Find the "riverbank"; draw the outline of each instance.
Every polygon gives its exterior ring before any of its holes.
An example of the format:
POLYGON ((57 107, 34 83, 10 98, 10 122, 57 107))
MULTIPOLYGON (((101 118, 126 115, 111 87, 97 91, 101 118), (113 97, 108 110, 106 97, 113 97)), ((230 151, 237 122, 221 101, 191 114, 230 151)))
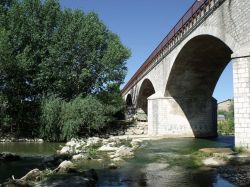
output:
MULTIPOLYGON (((2 184, 3 187, 10 185, 21 186, 25 185, 30 186, 36 186, 42 183, 50 181, 52 178, 54 183, 62 182, 62 176, 69 175, 73 173, 81 178, 81 184, 93 185, 97 179, 92 176, 96 176, 96 173, 94 169, 83 171, 81 170, 81 166, 82 162, 86 161, 99 162, 101 164, 107 163, 107 168, 114 169, 121 166, 125 161, 125 160, 134 157, 134 151, 139 148, 142 141, 133 139, 128 137, 121 137, 123 138, 115 137, 111 137, 107 139, 104 139, 96 137, 86 139, 73 139, 65 144, 55 155, 44 158, 42 162, 45 167, 44 169, 34 169, 30 171, 24 176, 19 179, 15 179, 14 177, 10 180, 2 184), (56 177, 58 179, 55 181, 56 177)), ((12 154, 5 154, 11 157, 17 157, 21 159, 18 155, 12 154)), ((7 160, 1 160, 4 161, 9 161, 7 160)))

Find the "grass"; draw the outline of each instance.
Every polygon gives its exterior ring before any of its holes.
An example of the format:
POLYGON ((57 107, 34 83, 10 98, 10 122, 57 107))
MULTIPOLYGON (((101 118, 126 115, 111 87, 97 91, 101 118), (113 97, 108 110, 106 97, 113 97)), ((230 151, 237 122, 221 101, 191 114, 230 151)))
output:
POLYGON ((234 147, 233 150, 235 152, 238 154, 240 154, 246 151, 245 148, 244 148, 240 146, 241 147, 234 147))

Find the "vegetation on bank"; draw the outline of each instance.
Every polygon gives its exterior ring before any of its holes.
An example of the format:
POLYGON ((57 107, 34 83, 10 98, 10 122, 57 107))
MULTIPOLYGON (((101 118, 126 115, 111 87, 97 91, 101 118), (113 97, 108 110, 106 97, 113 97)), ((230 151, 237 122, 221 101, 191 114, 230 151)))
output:
POLYGON ((130 51, 122 45, 118 36, 113 33, 101 22, 96 14, 92 12, 87 14, 79 10, 62 9, 58 0, 2 0, 0 4, 0 130, 5 133, 12 132, 18 136, 39 136, 48 140, 59 141, 87 134, 92 130, 98 130, 106 126, 114 119, 122 115, 123 105, 119 87, 123 82, 126 72, 125 61, 130 57, 130 51))
POLYGON ((218 114, 223 115, 225 116, 225 120, 223 121, 219 121, 218 124, 218 133, 221 134, 226 135, 230 135, 234 134, 234 108, 232 104, 229 109, 229 111, 220 110, 219 109, 218 114))

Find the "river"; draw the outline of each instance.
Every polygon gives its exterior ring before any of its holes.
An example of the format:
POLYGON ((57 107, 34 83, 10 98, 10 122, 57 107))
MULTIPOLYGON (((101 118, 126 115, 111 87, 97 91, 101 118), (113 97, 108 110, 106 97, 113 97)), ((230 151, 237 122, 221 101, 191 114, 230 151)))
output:
MULTIPOLYGON (((234 137, 220 137, 212 140, 187 138, 171 139, 166 139, 150 141, 146 141, 143 145, 143 147, 137 151, 134 158, 128 161, 121 167, 117 169, 108 169, 106 164, 88 161, 82 164, 82 169, 95 168, 98 174, 98 181, 97 186, 104 187, 116 186, 120 187, 135 186, 153 186, 158 187, 165 186, 178 187, 176 186, 194 187, 198 186, 207 187, 213 186, 218 187, 230 187, 235 186, 228 181, 222 178, 215 170, 202 167, 198 167, 192 157, 192 153, 201 148, 210 147, 233 147, 234 137)), ((42 144, 28 143, 6 143, 4 144, 0 144, 0 152, 6 151, 24 155, 33 155, 33 158, 27 158, 27 160, 7 163, 0 163, 0 182, 2 182, 12 175, 18 178, 23 175, 28 171, 36 167, 41 168, 41 161, 42 157, 47 156, 55 152, 59 145, 60 144, 46 143, 42 144)), ((53 184, 53 180, 49 180, 39 185, 42 186, 50 186, 53 184)), ((74 186, 74 181, 66 181, 68 182, 66 186, 74 186)))

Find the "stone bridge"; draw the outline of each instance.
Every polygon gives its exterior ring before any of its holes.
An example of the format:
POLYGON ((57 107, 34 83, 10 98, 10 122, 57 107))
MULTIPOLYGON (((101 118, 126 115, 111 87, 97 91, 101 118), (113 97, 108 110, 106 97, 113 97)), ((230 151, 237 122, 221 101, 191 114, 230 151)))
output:
POLYGON ((129 108, 140 108, 147 114, 148 122, 148 131, 149 135, 168 135, 180 137, 212 137, 217 136, 217 101, 212 97, 214 89, 218 80, 224 69, 231 60, 233 60, 233 76, 234 98, 235 126, 235 140, 236 146, 242 146, 250 148, 250 0, 200 0, 195 2, 192 6, 163 40, 128 82, 122 91, 123 96, 129 108))

